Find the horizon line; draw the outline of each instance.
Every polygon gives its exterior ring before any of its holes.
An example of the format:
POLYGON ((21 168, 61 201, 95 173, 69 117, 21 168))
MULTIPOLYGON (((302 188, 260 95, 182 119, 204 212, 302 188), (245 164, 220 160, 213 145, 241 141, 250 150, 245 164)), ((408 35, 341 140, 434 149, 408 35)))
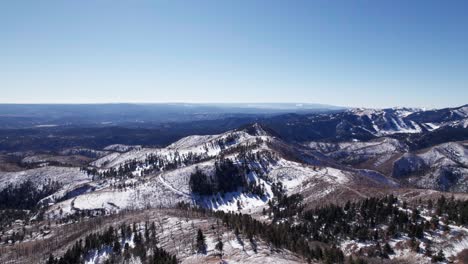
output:
POLYGON ((238 105, 259 104, 257 105, 266 104, 287 104, 300 106, 301 105, 315 105, 319 106, 339 108, 348 109, 354 108, 369 109, 380 109, 403 108, 411 108, 432 109, 455 108, 466 106, 468 106, 468 104, 462 104, 449 106, 449 105, 441 107, 415 106, 408 106, 398 105, 386 107, 353 106, 349 106, 337 105, 326 103, 302 102, 293 102, 289 101, 281 102, 277 101, 265 102, 254 101, 246 102, 201 102, 179 101, 149 101, 145 102, 137 101, 115 101, 113 102, 0 102, 0 105, 116 105, 120 104, 137 105, 148 105, 155 104, 165 105, 175 104, 208 105, 238 105))

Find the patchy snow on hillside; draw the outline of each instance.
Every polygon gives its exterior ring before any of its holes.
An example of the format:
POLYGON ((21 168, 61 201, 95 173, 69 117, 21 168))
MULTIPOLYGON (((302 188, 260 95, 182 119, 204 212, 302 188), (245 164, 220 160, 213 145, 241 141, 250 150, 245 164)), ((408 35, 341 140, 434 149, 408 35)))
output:
POLYGON ((118 144, 114 144, 105 147, 104 150, 109 151, 125 152, 136 149, 140 149, 142 147, 139 145, 128 145, 118 144))
POLYGON ((464 166, 468 166, 468 149, 463 146, 462 144, 453 142, 444 143, 428 149, 423 152, 415 154, 416 156, 423 160, 424 164, 435 167, 436 165, 440 167, 439 165, 448 166, 456 166, 457 164, 461 164, 464 166))
POLYGON ((465 106, 461 107, 457 109, 453 110, 453 112, 462 117, 468 117, 468 106, 465 106))
POLYGON ((378 137, 400 133, 412 134, 417 133, 421 133, 426 130, 431 131, 438 129, 441 124, 437 125, 431 122, 421 123, 416 122, 410 117, 414 114, 421 113, 426 110, 415 108, 402 108, 380 109, 366 109, 358 108, 349 110, 346 112, 357 117, 361 122, 360 128, 365 130, 378 137))
POLYGON ((422 125, 425 125, 426 129, 429 129, 427 130, 431 131, 435 130, 441 127, 441 125, 439 124, 429 123, 425 123, 422 125))
POLYGON ((435 189, 447 191, 468 191, 468 187, 464 184, 468 178, 468 149, 462 143, 454 142, 440 144, 416 153, 409 153, 405 154, 395 161, 393 167, 393 176, 398 178, 405 177, 411 177, 407 180, 418 187, 435 189))
POLYGON ((411 120, 408 124, 400 118, 392 118, 390 119, 394 126, 394 128, 386 130, 380 130, 379 133, 381 135, 389 135, 399 133, 421 133, 422 131, 421 127, 415 122, 411 120))
POLYGON ((400 152, 404 152, 408 150, 408 146, 407 146, 396 139, 385 137, 377 139, 363 142, 356 141, 350 142, 331 143, 317 142, 309 142, 304 144, 310 148, 332 156, 336 156, 336 157, 344 155, 360 154, 373 155, 378 155, 388 153, 400 152))
POLYGON ((78 148, 71 148, 60 151, 60 154, 65 155, 81 155, 94 158, 96 157, 99 158, 104 156, 110 154, 110 151, 103 151, 86 148, 82 148, 76 147, 78 148))
MULTIPOLYGON (((436 255, 439 250, 443 251, 445 257, 449 260, 456 257, 460 252, 468 248, 468 228, 462 226, 448 225, 450 231, 444 231, 440 229, 427 231, 424 234, 424 239, 415 239, 420 242, 420 251, 418 252, 411 250, 409 243, 411 239, 409 236, 403 235, 397 238, 391 238, 388 243, 394 252, 393 254, 389 254, 389 258, 395 260, 410 260, 416 263, 422 263, 427 264, 432 263, 431 258, 425 255, 426 251, 426 246, 430 241, 432 253, 436 255)), ((346 255, 349 255, 372 247, 376 245, 376 241, 343 240, 340 244, 340 247, 346 255)), ((421 217, 422 217, 429 221, 431 217, 427 210, 421 210, 421 217)), ((445 224, 439 221, 440 226, 445 224)), ((405 209, 399 208, 401 210, 405 209)))
POLYGON ((27 170, 16 172, 0 172, 0 189, 4 188, 9 184, 18 184, 29 180, 38 186, 41 186, 48 183, 50 181, 54 182, 54 181, 64 185, 74 183, 82 183, 91 180, 86 173, 80 170, 80 168, 70 167, 45 166, 43 167, 27 170))
MULTIPOLYGON (((98 160, 93 164, 104 168, 115 167, 131 160, 145 160, 148 155, 157 154, 170 160, 176 156, 183 157, 184 153, 205 153, 202 160, 193 164, 183 162, 167 170, 156 168, 143 176, 141 172, 149 165, 141 164, 131 173, 134 177, 131 183, 121 188, 122 183, 117 180, 101 180, 102 186, 90 192, 86 189, 78 189, 84 192, 77 196, 67 196, 72 198, 54 205, 48 212, 53 218, 60 211, 70 214, 83 210, 101 210, 112 212, 124 209, 135 209, 153 207, 169 207, 181 202, 199 205, 213 210, 250 212, 257 212, 266 206, 269 200, 273 198, 272 183, 281 183, 288 195, 306 193, 307 198, 321 199, 337 191, 344 190, 359 193, 350 187, 356 179, 361 186, 365 184, 391 186, 396 184, 381 175, 372 171, 337 168, 327 165, 317 165, 329 163, 322 162, 323 156, 314 156, 308 152, 299 152, 295 154, 311 161, 311 165, 290 158, 288 152, 294 152, 294 148, 269 135, 259 125, 245 130, 235 130, 218 135, 202 136, 191 136, 181 139, 165 148, 159 149, 148 148, 134 149, 124 153, 113 153, 98 160), (239 166, 248 166, 249 172, 244 177, 260 186, 264 186, 265 194, 261 196, 251 194, 240 188, 236 191, 220 194, 202 196, 192 192, 189 183, 191 176, 197 169, 212 178, 215 173, 215 161, 223 150, 223 158, 230 159, 239 166)), ((332 143, 321 143, 320 147, 337 150, 361 152, 374 155, 396 151, 406 147, 394 139, 386 138, 367 142, 349 142, 332 145, 332 143)))
POLYGON ((124 153, 113 153, 107 156, 101 158, 92 163, 93 166, 104 168, 116 167, 132 160, 143 162, 149 155, 156 155, 172 159, 177 156, 181 156, 189 154, 189 153, 202 155, 204 157, 214 157, 224 150, 238 146, 242 144, 245 145, 253 143, 260 139, 265 140, 271 139, 271 136, 253 136, 244 131, 230 131, 219 135, 209 135, 205 136, 195 135, 186 137, 179 140, 164 148, 137 148, 124 153))

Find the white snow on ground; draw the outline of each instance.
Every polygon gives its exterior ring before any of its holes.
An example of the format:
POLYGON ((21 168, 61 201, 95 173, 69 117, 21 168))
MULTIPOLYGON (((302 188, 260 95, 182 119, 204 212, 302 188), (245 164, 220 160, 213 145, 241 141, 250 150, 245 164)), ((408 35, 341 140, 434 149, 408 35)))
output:
POLYGON ((173 158, 176 154, 181 155, 185 155, 189 153, 205 155, 207 157, 213 157, 219 154, 224 149, 235 147, 241 144, 246 144, 253 143, 258 139, 268 140, 272 138, 266 135, 264 131, 259 131, 258 134, 264 134, 259 136, 253 136, 244 131, 230 131, 219 135, 210 135, 206 136, 194 135, 183 138, 170 145, 165 148, 136 148, 124 153, 114 153, 97 160, 92 164, 95 166, 108 168, 117 166, 131 160, 144 161, 148 155, 159 155, 164 157, 173 158))
POLYGON ((109 256, 112 252, 112 248, 109 246, 107 246, 99 250, 95 250, 91 252, 89 252, 85 259, 84 263, 87 264, 96 264, 103 263, 107 260, 109 256))
POLYGON ((268 201, 273 197, 273 193, 271 189, 271 185, 263 179, 259 178, 256 174, 252 172, 250 176, 250 180, 256 182, 256 183, 265 187, 265 196, 261 197, 253 194, 239 192, 228 192, 223 195, 219 194, 211 196, 198 198, 200 204, 206 208, 209 208, 216 211, 217 210, 228 212, 231 211, 238 211, 245 213, 250 213, 258 211, 265 206, 268 201))
MULTIPOLYGON (((227 132, 219 135, 186 137, 163 149, 132 149, 125 153, 113 153, 96 161, 95 164, 105 168, 118 166, 130 160, 144 160, 150 154, 156 154, 165 157, 182 156, 186 153, 203 153, 207 159, 212 155, 212 159, 190 165, 183 164, 178 168, 166 171, 154 170, 151 175, 141 176, 141 165, 132 173, 135 177, 131 182, 132 187, 116 188, 121 182, 110 180, 100 180, 99 186, 93 186, 93 191, 84 192, 80 195, 53 205, 49 209, 46 215, 53 218, 58 217, 60 213, 67 215, 82 210, 104 210, 109 213, 125 209, 168 207, 174 206, 179 202, 195 203, 214 210, 233 211, 247 213, 253 213, 260 212, 273 197, 271 185, 276 182, 281 182, 287 194, 306 193, 308 199, 322 199, 337 191, 348 190, 359 193, 348 186, 358 177, 361 183, 369 182, 393 187, 393 183, 370 171, 346 171, 328 166, 313 166, 302 163, 284 159, 282 154, 264 142, 277 142, 275 138, 268 135, 258 126, 254 131, 245 132, 244 130, 227 132), (250 181, 254 181, 265 188, 265 196, 258 196, 243 192, 241 189, 221 195, 200 196, 191 192, 189 185, 190 176, 197 169, 202 171, 207 175, 214 175, 216 157, 224 150, 235 147, 248 145, 255 146, 249 152, 256 155, 256 159, 248 162, 251 172, 246 176, 250 181)), ((353 143, 344 143, 338 148, 349 148, 358 151, 369 148, 376 153, 392 151, 401 147, 396 140, 390 139, 382 140, 368 143, 357 142, 353 143)), ((239 163, 237 150, 223 157, 239 163)), ((63 190, 57 196, 63 195, 67 191, 63 190)), ((49 198, 48 202, 57 201, 49 198)), ((76 186, 71 186, 68 191, 76 186)))
POLYGON ((143 183, 138 181, 133 189, 129 187, 120 189, 105 187, 93 192, 88 192, 67 200, 58 203, 48 208, 47 215, 53 218, 58 217, 61 210, 65 216, 80 210, 90 210, 103 209, 108 212, 116 212, 122 209, 141 209, 149 207, 174 207, 178 201, 191 202, 191 198, 187 197, 181 196, 168 189, 155 177, 143 183))
POLYGON ((39 201, 40 206, 41 205, 49 205, 53 204, 57 201, 62 199, 66 196, 68 195, 77 196, 87 192, 91 192, 95 186, 95 184, 89 181, 84 181, 82 182, 75 182, 63 185, 59 190, 52 194, 46 197, 39 201))
POLYGON ((461 107, 453 111, 455 113, 463 117, 468 117, 468 106, 464 106, 462 107, 461 107))
POLYGON ((134 194, 135 190, 129 190, 124 192, 104 191, 93 192, 86 195, 82 195, 75 198, 72 202, 73 206, 79 209, 95 209, 104 208, 112 210, 116 210, 122 207, 126 207, 131 204, 132 200, 134 194))
POLYGON ((203 206, 214 210, 233 211, 238 211, 239 204, 242 211, 248 211, 264 205, 273 197, 270 185, 265 180, 261 179, 254 173, 248 175, 251 181, 255 181, 259 184, 264 184, 266 193, 266 197, 260 197, 253 195, 244 193, 240 191, 234 192, 228 192, 223 195, 219 194, 211 196, 198 196, 191 193, 189 187, 189 177, 197 169, 202 170, 205 174, 210 175, 214 173, 214 161, 208 161, 176 170, 162 173, 158 177, 163 186, 174 193, 186 199, 193 200, 203 206))
POLYGON ((468 128, 468 118, 464 118, 464 119, 448 123, 443 126, 447 126, 459 128, 468 128))
POLYGON ((146 157, 148 155, 153 154, 157 154, 159 149, 154 149, 142 148, 144 149, 131 150, 127 152, 123 153, 113 153, 109 155, 103 157, 93 162, 92 165, 98 167, 104 167, 106 168, 115 167, 126 162, 134 159, 143 161, 146 157))
MULTIPOLYGON (((275 182, 281 182, 289 195, 307 190, 315 189, 313 196, 317 198, 324 197, 341 187, 346 188, 357 172, 349 172, 330 167, 317 167, 278 158, 274 160, 266 160, 261 164, 251 163, 252 168, 261 169, 263 176, 259 177, 253 170, 247 177, 251 181, 264 186, 266 194, 262 197, 238 191, 226 193, 223 195, 201 196, 191 193, 189 186, 190 175, 197 169, 202 171, 207 175, 214 175, 214 159, 168 171, 161 172, 142 179, 143 183, 136 179, 137 186, 133 188, 127 188, 123 190, 116 190, 108 187, 99 191, 83 194, 75 198, 60 203, 52 207, 49 215, 56 215, 60 209, 66 213, 71 213, 77 210, 105 209, 107 211, 117 211, 124 208, 139 208, 163 206, 173 206, 178 202, 196 203, 210 209, 228 211, 240 211, 246 213, 259 212, 273 196, 270 185, 275 182)), ((384 181, 375 175, 362 171, 357 173, 370 181, 391 185, 391 183, 384 181)), ((238 162, 234 154, 226 157, 238 162)), ((264 149, 265 145, 259 148, 264 149)))
POLYGON ((194 148, 202 146, 207 142, 220 137, 217 135, 191 135, 193 136, 188 136, 181 139, 173 143, 166 148, 173 149, 185 149, 194 148))
POLYGON ((314 170, 312 166, 305 166, 292 162, 284 161, 280 164, 284 166, 279 166, 271 171, 269 177, 283 183, 289 193, 293 193, 298 192, 301 186, 305 181, 314 179, 319 180, 333 184, 346 184, 349 180, 348 176, 342 171, 334 168, 328 167, 323 168, 314 170))
POLYGON ((374 131, 368 131, 376 136, 380 136, 389 135, 397 133, 418 133, 422 132, 421 127, 416 123, 412 121, 406 122, 405 118, 413 113, 421 111, 421 109, 405 108, 393 108, 391 113, 389 110, 391 109, 369 109, 357 108, 348 110, 348 112, 353 114, 361 118, 366 116, 372 123, 372 127, 374 131), (392 128, 386 126, 385 125, 392 122, 393 126, 392 128), (385 122, 383 127, 379 121, 379 120, 385 122))
POLYGON ((449 143, 445 143, 434 147, 429 149, 425 152, 417 156, 421 157, 424 160, 426 164, 432 164, 441 163, 442 160, 445 165, 456 165, 456 163, 460 163, 464 165, 464 166, 468 166, 468 150, 463 145, 458 143, 451 142, 449 143))
POLYGON ((393 134, 398 133, 421 133, 422 131, 421 127, 416 123, 414 121, 410 121, 410 124, 405 123, 401 118, 396 119, 392 118, 391 121, 394 125, 396 127, 395 129, 387 130, 380 130, 380 134, 385 135, 393 134))
MULTIPOLYGON (((446 232, 439 229, 434 231, 425 232, 424 239, 420 240, 420 244, 421 252, 417 253, 408 248, 407 244, 410 239, 409 237, 404 235, 398 238, 393 238, 388 242, 395 253, 390 255, 389 254, 390 259, 408 259, 418 263, 432 263, 430 257, 424 256, 427 239, 431 241, 431 249, 435 255, 441 248, 445 256, 448 260, 452 257, 456 257, 459 253, 465 249, 468 249, 468 228, 461 226, 449 225, 450 231, 446 232)), ((345 240, 341 242, 340 247, 346 255, 348 255, 370 246, 375 245, 375 241, 370 241, 362 242, 354 240, 345 240)), ((425 209, 421 211, 421 217, 425 218, 428 222, 431 218, 430 213, 425 209)), ((441 221, 440 225, 444 225, 441 221)), ((405 209, 399 208, 401 210, 405 209)))
POLYGON ((181 263, 188 264, 211 263, 215 264, 222 263, 234 264, 247 263, 258 264, 267 262, 270 263, 304 263, 306 262, 294 254, 286 250, 269 248, 271 247, 262 240, 255 238, 256 250, 250 241, 241 234, 238 238, 232 230, 222 229, 221 236, 223 243, 223 263, 217 255, 218 251, 214 249, 220 233, 211 227, 217 225, 209 220, 193 219, 188 220, 174 217, 164 217, 159 222, 164 231, 159 235, 160 245, 167 250, 174 252, 181 261, 181 263), (193 241, 193 237, 199 227, 201 227, 206 238, 207 250, 206 254, 198 254, 190 247, 193 241))
POLYGON ((370 119, 372 119, 373 114, 374 115, 383 113, 383 111, 379 109, 358 108, 357 108, 355 108, 353 109, 347 110, 358 116, 366 116, 370 119))
POLYGON ((90 154, 100 158, 106 155, 110 154, 110 151, 103 151, 86 148, 82 148, 76 147, 78 148, 71 148, 60 151, 60 154, 65 155, 80 155, 89 156, 90 154))
POLYGON ((0 172, 0 190, 4 188, 9 184, 18 184, 25 181, 29 180, 36 184, 37 186, 41 186, 48 183, 50 181, 55 181, 65 185, 68 184, 78 184, 91 180, 85 172, 80 171, 80 168, 72 167, 64 167, 46 166, 42 167, 18 172, 0 172))
POLYGON ((41 128, 47 128, 52 127, 56 127, 59 125, 53 124, 40 124, 42 125, 37 125, 34 127, 41 128))
POLYGON ((423 110, 424 109, 418 108, 405 108, 395 107, 392 109, 396 110, 396 113, 401 117, 406 117, 416 112, 419 112, 423 110))
POLYGON ((333 156, 359 154, 374 155, 378 155, 386 153, 403 152, 408 150, 408 147, 400 142, 396 139, 385 137, 379 139, 363 142, 345 142, 335 143, 313 142, 309 142, 305 145, 315 150, 332 155, 333 156))
MULTIPOLYGON (((346 173, 334 168, 316 168, 281 159, 275 163, 268 166, 265 176, 269 181, 259 177, 253 172, 248 175, 249 180, 264 186, 267 195, 261 197, 239 191, 209 196, 198 196, 191 193, 189 187, 189 177, 197 168, 209 175, 214 172, 214 164, 213 160, 161 173, 150 178, 144 184, 139 184, 134 188, 127 188, 123 190, 115 190, 108 188, 93 192, 86 193, 55 205, 49 210, 51 215, 56 215, 60 209, 66 214, 71 213, 76 210, 83 210, 104 209, 111 212, 126 208, 138 208, 175 205, 178 201, 195 202, 203 206, 214 210, 233 211, 249 212, 261 210, 273 196, 271 189, 271 182, 281 181, 289 194, 300 192, 303 187, 303 182, 310 180, 324 182, 334 185, 344 185, 350 180, 346 173)), ((320 192, 326 193, 327 189, 320 192)))
POLYGON ((109 151, 126 152, 130 150, 142 148, 141 147, 140 145, 128 145, 118 144, 114 144, 105 147, 104 150, 109 151))
POLYGON ((440 125, 432 123, 424 123, 425 126, 426 124, 426 129, 427 127, 429 131, 432 131, 437 129, 440 128, 440 125))
MULTIPOLYGON (((256 212, 262 209, 273 196, 271 185, 276 182, 282 183, 288 195, 298 193, 307 192, 308 197, 322 198, 339 189, 351 189, 347 186, 358 176, 360 183, 370 182, 374 184, 383 184, 387 186, 393 186, 392 182, 385 178, 370 171, 346 171, 328 166, 313 166, 298 162, 287 160, 278 152, 265 142, 277 140, 267 134, 258 126, 254 131, 246 132, 242 130, 229 132, 218 135, 206 136, 192 136, 184 138, 163 149, 133 149, 125 153, 113 153, 98 160, 94 163, 103 167, 119 166, 130 160, 143 160, 150 154, 157 154, 163 157, 180 156, 190 152, 195 153, 204 153, 208 159, 212 154, 212 159, 190 165, 181 164, 181 167, 166 171, 154 170, 151 175, 143 176, 139 175, 143 168, 139 167, 132 173, 135 177, 131 183, 132 187, 120 188, 114 187, 123 183, 110 180, 100 180, 100 187, 93 187, 93 192, 84 191, 81 195, 59 203, 50 208, 48 215, 52 217, 57 216, 59 211, 68 214, 81 210, 103 209, 109 212, 118 211, 125 208, 133 209, 137 208, 174 206, 178 202, 195 203, 214 210, 250 212, 256 212), (216 157, 224 150, 234 147, 247 145, 255 146, 248 151, 258 158, 247 162, 252 172, 245 176, 265 188, 265 196, 260 196, 244 193, 241 189, 221 195, 201 196, 192 193, 189 186, 190 175, 198 169, 210 176, 214 175, 216 157), (257 146, 250 143, 264 142, 257 146)), ((358 151, 370 148, 375 153, 389 152, 402 147, 397 140, 390 139, 385 139, 367 143, 358 142, 352 143, 343 143, 339 148, 351 149, 358 151)), ((239 163, 237 150, 223 157, 239 163)), ((60 192, 57 196, 62 195, 76 186, 71 186, 60 192)), ((50 198, 48 202, 55 200, 50 198)))

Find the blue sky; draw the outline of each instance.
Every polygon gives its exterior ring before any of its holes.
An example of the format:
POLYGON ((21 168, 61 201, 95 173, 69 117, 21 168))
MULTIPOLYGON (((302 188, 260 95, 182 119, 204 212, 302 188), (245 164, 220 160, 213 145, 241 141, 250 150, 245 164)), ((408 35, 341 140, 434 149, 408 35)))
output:
POLYGON ((468 1, 255 1, 251 0, 225 1, 136 1, 102 0, 58 1, 0 1, 0 103, 85 103, 108 102, 301 102, 370 107, 411 106, 436 107, 468 104, 468 1))

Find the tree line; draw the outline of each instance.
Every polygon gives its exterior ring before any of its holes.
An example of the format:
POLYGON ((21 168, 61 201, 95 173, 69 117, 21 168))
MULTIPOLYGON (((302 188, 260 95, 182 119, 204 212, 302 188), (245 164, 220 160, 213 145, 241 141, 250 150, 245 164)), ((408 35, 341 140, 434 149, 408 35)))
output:
POLYGON ((56 257, 51 253, 46 262, 48 264, 71 264, 84 263, 89 254, 93 252, 105 251, 110 253, 105 262, 106 264, 127 262, 132 258, 136 258, 145 264, 176 264, 177 260, 175 256, 169 253, 163 249, 157 246, 158 242, 156 228, 154 222, 150 224, 146 222, 143 229, 135 223, 132 225, 122 224, 117 229, 110 225, 105 231, 92 233, 88 235, 83 239, 78 240, 66 251, 64 255, 60 257, 56 257), (130 247, 130 242, 133 242, 134 246, 130 247))

